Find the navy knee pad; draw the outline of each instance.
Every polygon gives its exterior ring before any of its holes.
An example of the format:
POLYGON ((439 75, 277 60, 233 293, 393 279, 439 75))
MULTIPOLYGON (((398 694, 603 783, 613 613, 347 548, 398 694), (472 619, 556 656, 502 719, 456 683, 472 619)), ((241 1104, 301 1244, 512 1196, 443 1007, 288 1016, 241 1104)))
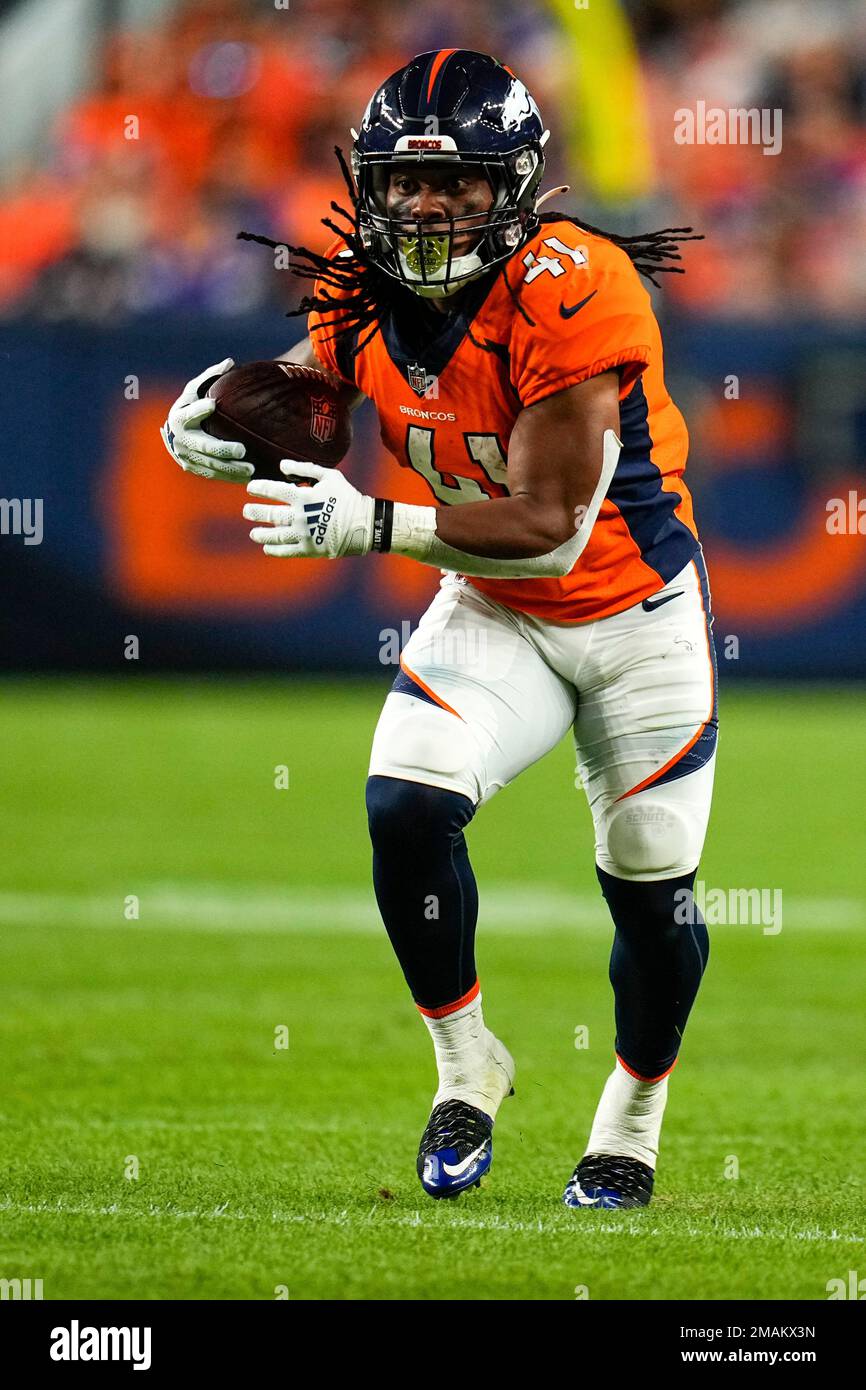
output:
POLYGON ((410 846, 415 856, 422 856, 431 842, 449 840, 460 834, 474 815, 475 807, 468 797, 454 791, 406 780, 376 775, 368 778, 366 786, 366 802, 370 835, 375 848, 410 846))

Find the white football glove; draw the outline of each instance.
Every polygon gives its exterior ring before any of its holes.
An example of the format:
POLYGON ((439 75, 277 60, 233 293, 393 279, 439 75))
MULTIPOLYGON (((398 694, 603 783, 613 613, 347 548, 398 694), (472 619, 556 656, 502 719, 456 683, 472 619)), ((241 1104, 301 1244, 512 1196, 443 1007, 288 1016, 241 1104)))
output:
POLYGON ((313 487, 264 479, 251 481, 246 488, 251 495, 267 498, 278 504, 273 506, 249 503, 244 506, 243 515, 249 521, 269 523, 251 530, 250 539, 263 546, 266 555, 284 558, 334 558, 368 553, 372 548, 374 524, 374 499, 359 492, 340 471, 311 463, 284 459, 279 464, 284 474, 313 480, 313 487))
POLYGON ((216 407, 216 402, 206 397, 199 399, 197 390, 208 379, 220 376, 234 365, 233 359, 229 358, 208 368, 186 384, 181 394, 171 407, 165 425, 161 427, 160 434, 170 455, 185 471, 207 478, 215 478, 235 482, 246 482, 254 473, 254 465, 239 461, 244 458, 245 448, 242 443, 219 440, 200 428, 201 422, 209 416, 216 407))

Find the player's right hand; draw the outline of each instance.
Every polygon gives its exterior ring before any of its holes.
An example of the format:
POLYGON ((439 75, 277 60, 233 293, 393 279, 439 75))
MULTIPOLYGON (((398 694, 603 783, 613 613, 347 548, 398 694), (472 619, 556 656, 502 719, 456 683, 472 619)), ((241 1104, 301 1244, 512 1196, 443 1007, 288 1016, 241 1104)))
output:
POLYGON ((253 476, 254 466, 244 461, 245 449, 243 443, 220 440, 201 429, 201 423, 215 410, 216 402, 208 397, 199 398, 198 391, 203 384, 222 375, 234 365, 233 359, 229 358, 208 368, 186 384, 181 394, 169 410, 167 420, 159 431, 170 456, 186 471, 202 477, 245 483, 253 476))

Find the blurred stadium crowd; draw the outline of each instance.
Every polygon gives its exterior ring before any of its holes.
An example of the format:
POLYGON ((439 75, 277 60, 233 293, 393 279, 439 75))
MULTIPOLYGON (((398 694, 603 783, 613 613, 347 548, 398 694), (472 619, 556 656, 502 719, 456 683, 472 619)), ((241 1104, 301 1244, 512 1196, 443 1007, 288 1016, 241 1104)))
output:
POLYGON ((844 318, 866 311, 866 6, 851 0, 744 0, 636 0, 624 6, 636 37, 653 164, 652 193, 633 206, 601 207, 583 177, 580 143, 568 137, 569 102, 573 100, 574 51, 563 43, 557 6, 538 0, 430 0, 423 6, 389 0, 291 0, 286 9, 254 0, 185 0, 154 25, 103 33, 99 79, 64 110, 36 155, 8 170, 0 194, 0 315, 97 322, 169 310, 236 317, 298 298, 265 250, 235 240, 241 228, 319 248, 331 238, 319 223, 333 198, 346 201, 332 147, 348 148, 369 96, 383 78, 415 52, 456 44, 493 51, 525 78, 552 130, 548 186, 567 181, 572 191, 556 204, 614 231, 690 222, 710 236, 688 250, 689 275, 668 280, 678 303, 700 311, 770 320, 791 314, 844 318), (783 111, 783 154, 774 157, 751 145, 678 145, 674 140, 674 111, 700 100, 709 106, 779 108, 783 111))

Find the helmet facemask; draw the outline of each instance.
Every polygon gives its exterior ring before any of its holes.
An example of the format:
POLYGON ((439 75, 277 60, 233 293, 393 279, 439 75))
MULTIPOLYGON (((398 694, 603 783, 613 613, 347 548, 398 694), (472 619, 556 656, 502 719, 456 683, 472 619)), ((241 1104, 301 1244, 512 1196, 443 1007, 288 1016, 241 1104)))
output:
POLYGON ((370 257, 386 272, 422 298, 447 297, 507 258, 526 237, 534 212, 535 194, 543 172, 543 159, 529 146, 503 157, 459 152, 448 158, 439 150, 434 158, 421 152, 412 160, 403 150, 388 154, 353 156, 353 168, 358 188, 360 234, 370 257), (493 202, 486 211, 424 219, 394 217, 388 209, 387 194, 391 173, 398 168, 423 169, 424 165, 477 170, 487 181, 493 193, 493 202), (454 248, 469 235, 473 238, 457 254, 454 248))

